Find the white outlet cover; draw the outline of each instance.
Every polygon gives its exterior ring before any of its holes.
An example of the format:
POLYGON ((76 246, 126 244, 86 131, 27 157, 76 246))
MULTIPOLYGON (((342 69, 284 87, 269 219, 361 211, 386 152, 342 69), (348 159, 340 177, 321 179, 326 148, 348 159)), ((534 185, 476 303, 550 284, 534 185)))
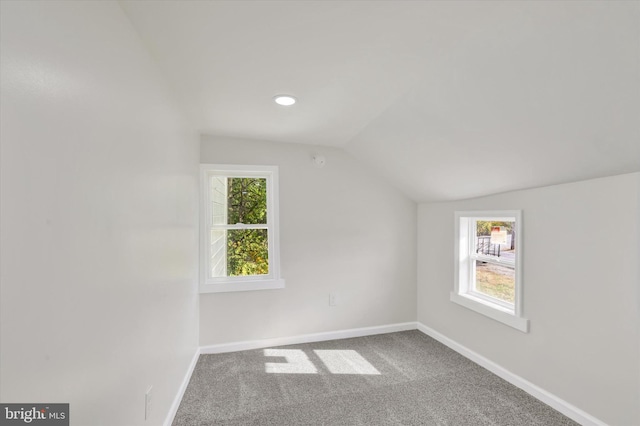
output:
POLYGON ((145 394, 145 420, 148 420, 150 416, 151 412, 152 400, 152 391, 153 387, 149 386, 145 394))
POLYGON ((332 306, 337 306, 338 304, 338 297, 336 293, 330 293, 329 296, 329 305, 332 306))

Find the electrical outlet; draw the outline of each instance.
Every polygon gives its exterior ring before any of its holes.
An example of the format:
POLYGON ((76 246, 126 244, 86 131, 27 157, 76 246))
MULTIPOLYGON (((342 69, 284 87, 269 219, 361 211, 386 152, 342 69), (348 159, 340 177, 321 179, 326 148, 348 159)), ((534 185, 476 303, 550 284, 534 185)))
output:
POLYGON ((337 306, 338 299, 336 293, 329 293, 329 306, 337 306))
POLYGON ((149 386, 145 394, 145 421, 149 419, 151 414, 152 400, 152 391, 153 387, 149 386))

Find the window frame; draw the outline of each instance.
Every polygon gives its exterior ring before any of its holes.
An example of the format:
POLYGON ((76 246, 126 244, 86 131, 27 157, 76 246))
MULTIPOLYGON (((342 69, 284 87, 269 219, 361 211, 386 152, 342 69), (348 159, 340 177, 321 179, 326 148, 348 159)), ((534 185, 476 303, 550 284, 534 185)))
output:
POLYGON ((454 288, 450 295, 450 301, 455 303, 526 333, 529 328, 529 320, 523 317, 523 311, 522 248, 523 244, 522 221, 522 210, 496 210, 494 211, 455 211, 454 262, 454 288), (493 256, 480 255, 475 252, 476 246, 476 228, 475 224, 478 220, 503 221, 516 221, 514 226, 516 235, 515 248, 515 258, 513 262, 499 259, 493 256), (475 277, 475 266, 477 260, 509 267, 513 266, 515 273, 515 299, 513 304, 498 299, 474 290, 473 285, 475 277))
POLYGON ((200 164, 200 180, 201 184, 200 203, 200 293, 230 292, 275 289, 285 288, 285 281, 281 277, 280 272, 279 211, 279 193, 278 166, 254 165, 206 164, 200 164), (267 229, 268 239, 268 251, 269 273, 265 275, 210 277, 211 266, 209 250, 211 245, 212 215, 211 187, 210 181, 211 176, 266 178, 267 216, 266 224, 219 225, 227 230, 242 229, 267 229))

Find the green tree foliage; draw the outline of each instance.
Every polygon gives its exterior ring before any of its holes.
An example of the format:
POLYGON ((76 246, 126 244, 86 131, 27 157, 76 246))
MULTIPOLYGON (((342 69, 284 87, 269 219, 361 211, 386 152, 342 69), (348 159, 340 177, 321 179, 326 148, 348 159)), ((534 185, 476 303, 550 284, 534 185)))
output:
MULTIPOLYGON (((227 272, 229 276, 263 275, 269 273, 268 258, 268 237, 266 229, 247 229, 243 230, 228 230, 227 235, 227 272)), ((267 214, 266 178, 228 178, 228 224, 266 224, 267 214)))

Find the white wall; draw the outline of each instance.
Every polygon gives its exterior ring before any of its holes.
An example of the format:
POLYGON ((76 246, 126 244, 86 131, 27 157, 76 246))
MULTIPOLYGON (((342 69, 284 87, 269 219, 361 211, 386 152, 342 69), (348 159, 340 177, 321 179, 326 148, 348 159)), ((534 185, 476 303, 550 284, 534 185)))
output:
POLYGON ((1 259, 1 354, 0 401, 5 402, 67 402, 71 404, 71 424, 121 426, 162 424, 197 347, 197 191, 198 137, 186 129, 154 64, 117 2, 2 2, 1 26, 1 259), (148 385, 154 385, 151 420, 144 422, 144 395, 148 385))
POLYGON ((640 173, 509 193, 464 201, 420 205, 418 215, 418 320, 428 326, 610 425, 640 425, 638 377, 640 373, 638 288, 639 280, 638 260, 640 256, 638 242, 640 214, 640 173), (524 314, 530 321, 530 334, 523 333, 448 301, 453 284, 453 258, 454 210, 523 209, 523 256, 524 314))
POLYGON ((416 204, 370 173, 341 149, 226 138, 202 137, 201 163, 278 165, 280 175, 281 273, 286 282, 286 289, 229 293, 202 294, 200 304, 200 344, 206 345, 397 323, 416 320, 416 204), (310 160, 314 151, 326 156, 325 168, 315 168, 310 160), (337 292, 339 305, 331 308, 328 303, 329 292, 337 292))

